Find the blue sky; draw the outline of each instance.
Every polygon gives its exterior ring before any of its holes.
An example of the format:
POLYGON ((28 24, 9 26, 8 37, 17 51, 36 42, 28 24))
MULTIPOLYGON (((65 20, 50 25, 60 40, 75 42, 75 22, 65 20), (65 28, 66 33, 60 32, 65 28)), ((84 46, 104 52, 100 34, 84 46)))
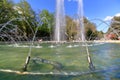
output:
MULTIPOLYGON (((84 12, 84 16, 86 16, 89 20, 97 18, 104 20, 108 20, 112 18, 112 17, 116 15, 120 15, 120 0, 83 0, 84 12)), ((56 0, 26 0, 31 6, 33 9, 33 10, 37 12, 41 10, 46 9, 50 11, 51 12, 55 12, 56 0)), ((77 2, 77 0, 63 0, 65 1, 64 5, 65 3, 65 13, 70 16, 73 17, 76 13, 77 15, 77 5, 78 7, 77 2)), ((21 0, 12 0, 15 2, 19 2, 21 0)))
MULTIPOLYGON (((89 18, 91 19, 96 18, 104 19, 105 17, 109 16, 113 16, 119 13, 120 13, 120 0, 83 0, 84 10, 84 15, 89 18)), ((55 6, 56 0, 27 0, 28 2, 35 11, 40 11, 38 10, 46 9, 50 11, 51 12, 55 12, 55 6)), ((75 0, 65 0, 65 13, 68 15, 72 16, 76 14, 77 12, 77 1, 75 0)), ((21 0, 12 0, 15 2, 19 2, 21 0)))

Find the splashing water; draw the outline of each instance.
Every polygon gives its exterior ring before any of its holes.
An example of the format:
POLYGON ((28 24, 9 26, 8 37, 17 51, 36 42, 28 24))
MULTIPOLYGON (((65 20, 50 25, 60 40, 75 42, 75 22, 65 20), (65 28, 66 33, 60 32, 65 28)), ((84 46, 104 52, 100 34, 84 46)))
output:
POLYGON ((56 21, 54 35, 54 40, 58 42, 66 40, 65 39, 65 18, 64 5, 64 0, 56 0, 56 17, 55 15, 56 21))
POLYGON ((83 0, 78 0, 78 15, 80 27, 81 31, 80 29, 81 33, 79 35, 79 36, 81 39, 81 41, 85 41, 85 38, 84 31, 85 33, 84 28, 84 20, 83 15, 84 17, 83 13, 84 15, 83 10, 83 0), (81 34, 81 37, 80 35, 81 34))

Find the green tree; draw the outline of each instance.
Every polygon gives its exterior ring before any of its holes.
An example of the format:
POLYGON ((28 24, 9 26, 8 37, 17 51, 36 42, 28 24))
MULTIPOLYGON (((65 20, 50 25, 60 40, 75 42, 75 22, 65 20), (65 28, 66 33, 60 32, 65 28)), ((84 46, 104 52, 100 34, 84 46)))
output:
MULTIPOLYGON (((17 14, 16 13, 16 12, 13 7, 14 7, 14 2, 13 4, 12 0, 0 0, 0 28, 4 27, 2 26, 4 25, 9 21, 15 18, 17 14)), ((11 34, 10 29, 11 31, 14 27, 11 25, 9 24, 5 26, 6 27, 1 30, 3 31, 0 31, 0 36, 6 35, 6 37, 4 36, 3 38, 6 40, 8 40, 9 37, 5 34, 9 34, 10 35, 11 34)))
POLYGON ((114 37, 110 38, 116 40, 118 39, 119 36, 120 38, 120 16, 114 16, 110 25, 110 27, 107 32, 107 34, 114 34, 114 37))
POLYGON ((15 8, 15 9, 18 13, 18 17, 22 18, 22 21, 18 21, 17 24, 20 24, 18 26, 24 33, 21 35, 25 35, 29 38, 31 38, 34 34, 35 30, 37 26, 36 16, 34 11, 32 9, 28 2, 25 0, 21 0, 21 2, 16 5, 15 8))
POLYGON ((98 41, 99 40, 101 39, 104 38, 104 32, 103 31, 98 31, 97 34, 98 41))
POLYGON ((15 17, 15 12, 13 8, 14 4, 11 0, 1 0, 0 3, 0 24, 6 23, 8 21, 15 17))
POLYGON ((68 16, 66 16, 66 35, 68 40, 70 41, 71 40, 75 40, 77 35, 77 24, 73 19, 68 16))
POLYGON ((39 13, 41 24, 39 30, 37 34, 37 37, 45 37, 51 39, 53 34, 54 22, 54 14, 51 13, 47 10, 43 10, 39 13))
POLYGON ((14 38, 16 34, 19 36, 25 36, 29 38, 30 39, 33 37, 35 30, 37 26, 36 16, 34 11, 33 11, 31 7, 26 0, 21 0, 21 2, 17 4, 15 4, 11 1, 13 0, 1 0, 0 3, 0 8, 1 6, 0 11, 0 28, 8 22, 11 21, 10 23, 6 25, 6 26, 3 30, 3 32, 1 32, 1 36, 2 35, 4 31, 5 33, 3 34, 8 34, 12 37, 14 38), (13 30, 16 29, 18 30, 13 34, 13 30))
POLYGON ((101 31, 97 31, 96 26, 95 24, 91 22, 86 18, 84 16, 84 23, 85 31, 86 39, 88 40, 92 40, 99 39, 103 38, 103 32, 101 31))

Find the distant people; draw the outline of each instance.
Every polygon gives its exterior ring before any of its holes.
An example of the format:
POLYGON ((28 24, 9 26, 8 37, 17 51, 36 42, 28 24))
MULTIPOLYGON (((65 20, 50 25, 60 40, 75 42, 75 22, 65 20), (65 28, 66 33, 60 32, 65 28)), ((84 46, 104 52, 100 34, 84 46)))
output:
POLYGON ((119 35, 118 40, 120 40, 120 36, 119 35))
POLYGON ((42 39, 39 39, 38 42, 42 42, 42 39))

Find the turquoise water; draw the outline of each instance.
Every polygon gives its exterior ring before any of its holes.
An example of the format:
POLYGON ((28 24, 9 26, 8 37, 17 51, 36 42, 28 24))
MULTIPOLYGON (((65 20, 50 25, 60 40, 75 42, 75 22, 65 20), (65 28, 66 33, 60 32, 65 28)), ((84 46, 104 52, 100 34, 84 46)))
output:
MULTIPOLYGON (((31 56, 31 60, 29 65, 28 66, 28 72, 32 72, 37 73, 35 72, 46 73, 55 73, 53 74, 40 75, 34 74, 35 75, 29 74, 18 74, 14 73, 0 72, 0 79, 3 80, 119 80, 120 78, 120 44, 112 43, 88 43, 88 48, 94 65, 96 70, 94 71, 90 71, 88 67, 88 64, 86 50, 84 45, 80 43, 69 43, 57 45, 51 43, 47 44, 43 43, 45 44, 39 44, 39 45, 43 47, 33 47, 32 49, 31 56), (53 65, 48 64, 39 62, 37 64, 33 63, 32 58, 36 58, 34 57, 41 57, 41 58, 60 63, 63 67, 60 72, 58 70, 54 69, 53 70, 53 65), (58 75, 54 74, 56 73, 61 73, 58 75)), ((23 44, 20 45, 16 47, 12 46, 8 46, 8 43, 7 45, 1 44, 0 47, 0 69, 7 69, 21 71, 21 69, 23 66, 29 50, 29 47, 23 47, 23 44)), ((38 46, 38 44, 34 44, 36 45, 34 46, 38 46)))

